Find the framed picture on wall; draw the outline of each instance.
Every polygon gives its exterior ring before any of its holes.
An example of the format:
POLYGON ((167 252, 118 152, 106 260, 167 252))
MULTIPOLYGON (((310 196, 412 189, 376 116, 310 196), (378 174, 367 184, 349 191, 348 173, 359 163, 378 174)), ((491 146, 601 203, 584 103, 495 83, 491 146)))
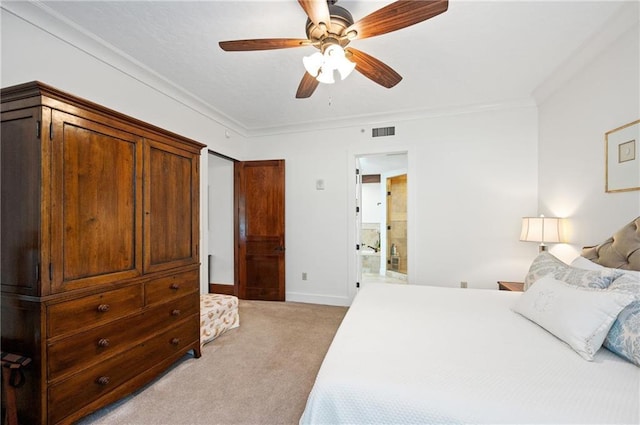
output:
POLYGON ((605 186, 606 193, 640 190, 640 160, 638 153, 640 138, 640 119, 617 128, 605 133, 605 167, 606 171, 605 186))

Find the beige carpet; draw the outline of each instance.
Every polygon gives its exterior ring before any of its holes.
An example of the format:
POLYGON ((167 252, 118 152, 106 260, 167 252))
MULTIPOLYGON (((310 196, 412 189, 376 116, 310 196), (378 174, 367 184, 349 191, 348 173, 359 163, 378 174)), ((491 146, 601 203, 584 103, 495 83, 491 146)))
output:
POLYGON ((297 424, 325 353, 347 309, 343 307, 323 306, 308 304, 240 300, 240 327, 229 331, 203 347, 201 359, 186 356, 165 374, 138 392, 81 420, 80 424, 278 424, 297 424))

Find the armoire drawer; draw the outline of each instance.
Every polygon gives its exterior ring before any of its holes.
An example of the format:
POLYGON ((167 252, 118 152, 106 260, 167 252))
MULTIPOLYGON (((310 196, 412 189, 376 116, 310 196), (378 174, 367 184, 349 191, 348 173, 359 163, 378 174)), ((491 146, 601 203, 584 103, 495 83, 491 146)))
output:
POLYGON ((48 344, 48 380, 56 379, 66 373, 83 369, 89 365, 101 362, 119 352, 127 349, 132 345, 146 339, 159 329, 163 329, 189 316, 199 313, 199 302, 197 293, 190 295, 156 306, 136 315, 127 317, 89 330, 60 339, 48 344))
POLYGON ((166 358, 185 349, 199 338, 199 321, 197 316, 192 316, 150 339, 134 346, 130 349, 76 374, 63 381, 50 386, 48 393, 49 423, 57 423, 73 412, 124 384, 129 380, 162 362, 166 358))
POLYGON ((160 302, 164 302, 170 299, 181 297, 190 292, 197 291, 199 288, 198 270, 189 271, 148 281, 145 285, 145 297, 147 306, 160 302))
POLYGON ((48 306, 48 336, 52 337, 74 331, 78 331, 89 326, 94 326, 106 323, 128 314, 141 310, 143 306, 143 295, 140 284, 108 291, 48 306))

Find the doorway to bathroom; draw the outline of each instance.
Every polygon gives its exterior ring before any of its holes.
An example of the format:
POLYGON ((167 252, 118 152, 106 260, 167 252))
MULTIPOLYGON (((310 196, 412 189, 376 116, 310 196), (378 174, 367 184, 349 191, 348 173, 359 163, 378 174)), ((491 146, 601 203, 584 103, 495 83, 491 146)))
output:
POLYGON ((357 180, 357 198, 358 211, 356 223, 356 233, 358 240, 357 260, 359 281, 363 284, 374 282, 399 283, 408 283, 407 207, 408 161, 406 152, 390 153, 356 156, 357 180))

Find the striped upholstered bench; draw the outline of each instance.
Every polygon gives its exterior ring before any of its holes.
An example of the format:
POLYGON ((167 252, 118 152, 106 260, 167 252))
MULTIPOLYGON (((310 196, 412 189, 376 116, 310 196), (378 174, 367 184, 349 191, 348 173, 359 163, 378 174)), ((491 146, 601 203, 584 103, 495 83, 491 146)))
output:
POLYGON ((200 343, 203 345, 214 340, 225 332, 239 326, 238 299, 236 296, 209 293, 200 295, 200 343))

